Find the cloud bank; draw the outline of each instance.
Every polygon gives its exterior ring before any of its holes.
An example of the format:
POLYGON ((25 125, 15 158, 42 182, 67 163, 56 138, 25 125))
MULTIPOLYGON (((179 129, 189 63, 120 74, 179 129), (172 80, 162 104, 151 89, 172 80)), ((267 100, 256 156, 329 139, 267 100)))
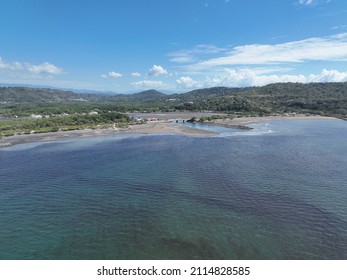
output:
POLYGON ((251 69, 233 70, 235 69, 225 69, 223 74, 216 76, 212 77, 208 77, 205 81, 199 84, 200 87, 209 87, 220 86, 237 87, 262 86, 273 83, 285 83, 290 82, 294 83, 297 82, 301 83, 324 82, 347 82, 347 72, 340 72, 336 70, 331 70, 323 69, 319 74, 301 75, 290 75, 286 74, 280 75, 268 75, 260 74, 255 71, 251 69))

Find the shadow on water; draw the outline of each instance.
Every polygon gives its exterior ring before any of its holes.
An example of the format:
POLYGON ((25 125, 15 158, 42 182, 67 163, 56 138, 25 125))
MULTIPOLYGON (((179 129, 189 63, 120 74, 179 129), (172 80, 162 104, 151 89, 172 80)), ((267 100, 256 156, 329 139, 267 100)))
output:
POLYGON ((237 199, 229 198, 213 198, 190 193, 177 193, 177 197, 181 197, 210 206, 216 207, 240 213, 259 217, 264 220, 271 220, 275 224, 289 222, 316 235, 318 234, 324 247, 328 249, 326 258, 339 259, 343 259, 347 257, 347 246, 346 241, 347 227, 347 223, 336 216, 302 200, 297 199, 288 195, 284 195, 268 193, 260 193, 248 192, 244 189, 233 188, 233 193, 238 192, 237 199))
POLYGON ((98 215, 92 219, 94 213, 88 213, 75 220, 69 222, 75 224, 73 232, 71 230, 64 235, 60 235, 53 248, 50 246, 40 254, 45 255, 45 259, 142 259, 153 259, 153 254, 149 253, 153 251, 152 238, 158 240, 154 233, 157 232, 157 226, 154 219, 149 218, 153 215, 148 211, 144 209, 138 209, 130 205, 128 207, 115 209, 104 215, 98 215))
POLYGON ((219 249, 214 247, 209 240, 201 239, 194 242, 181 239, 177 238, 164 238, 159 239, 160 244, 163 246, 163 250, 167 252, 171 259, 222 259, 225 257, 221 254, 219 249))

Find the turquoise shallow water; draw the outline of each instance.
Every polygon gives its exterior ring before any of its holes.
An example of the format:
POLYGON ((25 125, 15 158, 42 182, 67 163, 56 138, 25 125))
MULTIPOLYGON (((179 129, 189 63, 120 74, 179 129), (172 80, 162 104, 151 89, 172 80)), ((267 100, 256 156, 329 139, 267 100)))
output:
POLYGON ((136 135, 95 137, 45 143, 24 144, 0 150, 0 259, 347 259, 347 121, 276 121, 254 125, 254 131, 242 131, 215 127, 221 135, 216 137, 202 138, 167 135, 148 136, 136 135))

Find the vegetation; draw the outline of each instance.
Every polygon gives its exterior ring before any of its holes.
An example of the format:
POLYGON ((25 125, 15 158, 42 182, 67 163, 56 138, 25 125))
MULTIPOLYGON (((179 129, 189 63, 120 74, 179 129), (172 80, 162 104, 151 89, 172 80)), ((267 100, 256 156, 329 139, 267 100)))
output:
POLYGON ((347 116, 347 83, 319 83, 307 84, 285 83, 273 84, 262 87, 238 88, 227 88, 221 87, 209 89, 196 90, 183 95, 181 99, 183 101, 175 108, 193 110, 206 110, 233 113, 237 112, 243 115, 262 115, 292 113, 316 114, 346 118, 347 116))
POLYGON ((195 90, 185 93, 167 95, 154 90, 125 95, 79 94, 68 91, 38 88, 18 87, 0 87, 0 135, 8 135, 16 132, 22 133, 54 131, 59 130, 77 129, 89 127, 93 128, 113 125, 120 126, 128 124, 132 120, 124 113, 131 112, 208 111, 227 113, 236 116, 259 116, 290 113, 313 114, 338 117, 347 120, 347 83, 313 83, 309 84, 291 83, 280 83, 259 87, 233 88, 219 87, 195 90))
POLYGON ((100 128, 110 126, 114 126, 121 127, 127 125, 130 121, 129 116, 120 113, 110 112, 101 112, 101 113, 91 115, 87 114, 80 114, 60 116, 41 118, 36 119, 34 118, 23 118, 12 120, 4 120, 0 121, 0 135, 9 136, 16 133, 25 134, 33 133, 52 132, 61 130, 65 131, 70 130, 75 130, 87 128, 100 128))
POLYGON ((198 118, 194 117, 190 118, 192 119, 187 120, 187 122, 192 122, 190 123, 199 122, 212 122, 216 120, 225 119, 231 119, 234 117, 231 115, 222 115, 224 116, 217 115, 213 115, 211 116, 207 116, 198 118))

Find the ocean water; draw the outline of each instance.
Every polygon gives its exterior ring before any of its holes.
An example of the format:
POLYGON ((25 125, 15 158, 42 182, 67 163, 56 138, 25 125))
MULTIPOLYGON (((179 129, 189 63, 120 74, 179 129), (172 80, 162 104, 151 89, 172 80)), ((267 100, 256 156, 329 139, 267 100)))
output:
POLYGON ((216 137, 191 137, 172 135, 128 135, 81 138, 53 142, 26 144, 0 149, 0 259, 245 259, 347 259, 347 122, 339 120, 309 121, 275 121, 254 125, 252 131, 207 127, 219 133, 216 137))

